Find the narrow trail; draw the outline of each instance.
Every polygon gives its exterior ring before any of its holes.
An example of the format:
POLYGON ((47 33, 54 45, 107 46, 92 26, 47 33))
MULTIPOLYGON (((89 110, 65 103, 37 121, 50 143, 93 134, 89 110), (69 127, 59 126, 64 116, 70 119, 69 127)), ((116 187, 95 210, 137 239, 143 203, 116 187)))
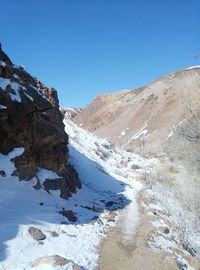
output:
POLYGON ((147 246, 148 238, 152 228, 149 222, 148 216, 146 216, 141 206, 139 210, 140 214, 140 223, 137 229, 135 236, 128 242, 124 241, 124 234, 123 227, 120 225, 124 223, 125 216, 122 216, 119 221, 117 227, 113 229, 105 240, 100 247, 100 256, 99 263, 96 270, 156 270, 179 270, 173 257, 170 253, 159 251, 154 251, 147 246))

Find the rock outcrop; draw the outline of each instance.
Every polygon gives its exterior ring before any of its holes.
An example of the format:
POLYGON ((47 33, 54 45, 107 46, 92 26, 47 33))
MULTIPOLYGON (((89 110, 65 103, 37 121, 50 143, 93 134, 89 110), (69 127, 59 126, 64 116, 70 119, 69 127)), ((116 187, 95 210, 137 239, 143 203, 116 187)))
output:
POLYGON ((33 238, 33 239, 37 241, 41 241, 46 239, 46 235, 45 234, 44 235, 42 231, 35 227, 31 226, 28 231, 33 238))
POLYGON ((78 175, 72 167, 67 163, 68 159, 68 150, 67 146, 68 140, 68 136, 64 130, 63 117, 59 110, 59 104, 56 90, 52 88, 47 88, 39 81, 26 72, 22 66, 15 66, 0 47, 0 153, 7 154, 15 147, 24 147, 25 150, 23 155, 14 159, 14 162, 17 169, 15 173, 21 180, 28 180, 37 175, 38 168, 44 168, 56 172, 60 177, 53 189, 60 189, 61 193, 61 197, 66 198, 80 186, 78 175))

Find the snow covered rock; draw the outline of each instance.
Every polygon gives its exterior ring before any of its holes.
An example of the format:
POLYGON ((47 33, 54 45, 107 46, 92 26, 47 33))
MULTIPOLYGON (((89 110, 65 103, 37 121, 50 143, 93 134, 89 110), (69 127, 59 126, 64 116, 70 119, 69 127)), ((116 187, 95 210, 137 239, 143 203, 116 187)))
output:
POLYGON ((39 167, 56 172, 62 180, 57 183, 56 189, 60 190, 61 197, 66 198, 80 186, 80 182, 77 174, 72 167, 66 165, 68 158, 68 150, 67 146, 68 140, 68 135, 64 132, 63 117, 59 110, 59 104, 56 90, 46 87, 39 81, 26 72, 23 67, 19 67, 15 66, 4 52, 0 48, 0 62, 4 64, 0 64, 0 107, 4 109, 0 109, 0 153, 5 155, 12 151, 12 149, 19 146, 25 149, 24 153, 13 160, 16 168, 15 175, 24 180, 28 180, 36 176, 39 167))
POLYGON ((44 265, 63 266, 70 264, 71 266, 71 268, 69 269, 75 270, 79 270, 82 268, 79 265, 74 263, 73 261, 69 260, 66 259, 58 255, 53 255, 51 256, 47 256, 41 257, 36 259, 33 264, 35 268, 36 267, 39 266, 43 264, 44 265))
POLYGON ((33 238, 34 240, 39 241, 44 240, 46 239, 46 235, 44 234, 43 233, 41 230, 35 227, 31 226, 28 230, 28 231, 33 238))

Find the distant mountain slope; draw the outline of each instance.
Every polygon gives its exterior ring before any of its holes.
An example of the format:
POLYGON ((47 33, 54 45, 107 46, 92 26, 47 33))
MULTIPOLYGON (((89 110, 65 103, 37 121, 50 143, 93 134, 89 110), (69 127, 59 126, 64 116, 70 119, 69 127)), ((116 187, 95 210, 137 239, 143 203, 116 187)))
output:
POLYGON ((171 130, 172 126, 178 124, 184 119, 185 109, 191 103, 195 108, 200 98, 200 67, 197 66, 178 71, 164 76, 141 88, 133 90, 126 90, 111 94, 101 94, 94 99, 92 103, 85 107, 82 112, 78 114, 74 121, 90 131, 100 136, 109 138, 114 143, 126 149, 131 149, 142 144, 148 144, 150 147, 160 145, 172 135, 171 130))

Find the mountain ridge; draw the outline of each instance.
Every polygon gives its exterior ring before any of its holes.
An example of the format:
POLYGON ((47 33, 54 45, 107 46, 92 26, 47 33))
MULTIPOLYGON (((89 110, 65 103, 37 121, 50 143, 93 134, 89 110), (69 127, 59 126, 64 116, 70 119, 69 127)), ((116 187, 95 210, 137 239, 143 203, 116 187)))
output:
POLYGON ((109 94, 102 94, 98 96, 77 115, 73 120, 78 124, 100 136, 107 138, 117 145, 122 147, 127 150, 129 149, 133 150, 135 145, 140 146, 145 143, 150 147, 162 145, 167 140, 172 128, 183 120, 185 116, 186 107, 192 103, 193 108, 197 107, 200 85, 200 67, 196 66, 180 70, 165 75, 155 80, 146 86, 132 90, 127 90, 109 94))

